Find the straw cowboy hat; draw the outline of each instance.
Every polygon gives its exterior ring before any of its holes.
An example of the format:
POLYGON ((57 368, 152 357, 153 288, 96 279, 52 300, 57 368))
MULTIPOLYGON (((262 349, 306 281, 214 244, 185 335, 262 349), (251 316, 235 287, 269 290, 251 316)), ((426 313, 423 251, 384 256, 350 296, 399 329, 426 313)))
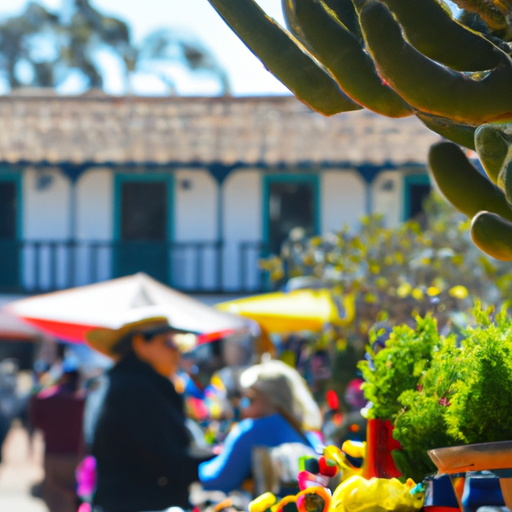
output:
POLYGON ((197 336, 193 333, 189 331, 174 328, 170 324, 167 317, 163 316, 155 316, 127 322, 117 329, 105 328, 98 328, 89 330, 85 335, 87 344, 95 350, 113 359, 118 359, 115 349, 119 342, 130 334, 155 335, 167 333, 172 333, 176 335, 173 339, 178 349, 182 352, 187 352, 194 348, 197 342, 197 336))

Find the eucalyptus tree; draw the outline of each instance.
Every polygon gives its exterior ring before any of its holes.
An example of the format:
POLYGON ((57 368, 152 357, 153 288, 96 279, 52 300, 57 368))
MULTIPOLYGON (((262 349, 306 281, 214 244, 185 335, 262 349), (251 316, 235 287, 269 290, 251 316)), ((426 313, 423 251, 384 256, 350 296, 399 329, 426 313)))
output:
POLYGON ((133 72, 140 71, 158 76, 173 90, 172 77, 164 69, 170 63, 180 63, 193 72, 208 72, 220 81, 222 94, 229 94, 230 89, 227 74, 207 49, 197 41, 181 35, 178 30, 161 29, 154 32, 144 39, 140 45, 135 44, 128 24, 122 20, 112 16, 107 16, 91 5, 89 0, 66 0, 59 12, 52 13, 37 3, 30 3, 22 14, 0 21, 0 70, 12 90, 25 86, 53 88, 62 83, 72 71, 78 71, 85 77, 89 88, 103 88, 104 77, 97 58, 99 49, 107 49, 124 62, 126 89, 130 92, 130 79, 133 72))
POLYGON ((0 68, 12 90, 25 84, 20 80, 19 65, 28 64, 32 67, 32 85, 43 87, 52 87, 54 82, 53 69, 58 59, 58 52, 49 51, 41 57, 36 50, 38 36, 53 37, 54 41, 60 37, 60 29, 58 17, 39 5, 31 2, 22 14, 8 19, 0 23, 0 68))
POLYGON ((193 72, 204 72, 213 76, 219 83, 221 87, 221 95, 230 95, 230 83, 226 72, 219 64, 210 51, 199 42, 180 34, 177 30, 159 29, 148 35, 143 41, 138 52, 137 58, 136 69, 158 75, 167 85, 171 91, 175 91, 175 85, 171 74, 166 72, 165 68, 171 63, 180 63, 193 72))

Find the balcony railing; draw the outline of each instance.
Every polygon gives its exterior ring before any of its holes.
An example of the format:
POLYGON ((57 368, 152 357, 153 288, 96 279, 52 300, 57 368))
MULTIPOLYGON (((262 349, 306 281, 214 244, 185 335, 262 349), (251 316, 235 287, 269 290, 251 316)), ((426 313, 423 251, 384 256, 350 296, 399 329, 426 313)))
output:
POLYGON ((30 240, 22 241, 0 240, 0 293, 37 293, 62 289, 93 283, 142 271, 175 288, 192 293, 241 293, 260 292, 268 290, 268 281, 258 265, 258 260, 267 254, 265 244, 257 241, 248 241, 235 243, 210 241, 164 242, 120 242, 108 241, 30 240))

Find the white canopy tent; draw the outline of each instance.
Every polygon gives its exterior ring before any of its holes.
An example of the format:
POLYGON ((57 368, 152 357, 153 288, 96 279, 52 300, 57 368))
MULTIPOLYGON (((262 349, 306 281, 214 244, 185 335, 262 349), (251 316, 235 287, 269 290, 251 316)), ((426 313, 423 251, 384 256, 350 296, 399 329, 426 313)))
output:
POLYGON ((86 332, 91 329, 100 327, 117 328, 128 321, 153 316, 166 316, 173 327, 198 333, 198 342, 203 343, 229 336, 247 330, 247 322, 238 316, 216 310, 155 280, 142 272, 134 275, 86 286, 45 294, 16 301, 5 306, 8 313, 13 314, 29 324, 63 341, 82 343, 86 332))

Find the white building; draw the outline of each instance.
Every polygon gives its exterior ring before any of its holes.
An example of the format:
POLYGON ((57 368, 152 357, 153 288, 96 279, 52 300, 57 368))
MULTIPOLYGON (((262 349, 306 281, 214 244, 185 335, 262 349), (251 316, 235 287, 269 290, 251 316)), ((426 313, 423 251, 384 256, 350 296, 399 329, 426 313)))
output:
POLYGON ((398 120, 384 118, 363 110, 326 118, 312 112, 293 97, 211 98, 152 98, 96 96, 65 97, 51 96, 7 96, 0 99, 0 291, 29 293, 89 283, 142 270, 171 285, 189 291, 254 291, 265 286, 256 264, 260 255, 276 250, 291 228, 300 225, 312 234, 336 230, 346 222, 355 227, 363 214, 381 211, 391 226, 416 213, 429 186, 425 163, 429 146, 439 138, 412 117, 398 120))

